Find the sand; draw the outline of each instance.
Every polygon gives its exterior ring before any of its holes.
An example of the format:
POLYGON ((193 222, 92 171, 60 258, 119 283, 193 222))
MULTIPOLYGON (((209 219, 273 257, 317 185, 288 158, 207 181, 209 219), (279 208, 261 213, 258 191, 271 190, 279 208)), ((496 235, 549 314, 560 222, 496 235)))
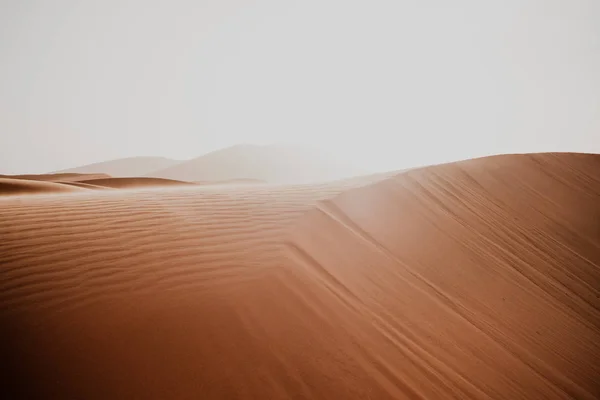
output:
POLYGON ((66 193, 81 191, 81 188, 53 182, 38 181, 22 179, 0 178, 0 196, 31 194, 33 194, 66 193))
POLYGON ((86 184, 111 188, 131 188, 154 187, 177 186, 186 186, 193 185, 193 183, 168 179, 144 177, 132 178, 124 178, 110 178, 98 179, 82 180, 81 182, 86 184))
POLYGON ((17 179, 32 180, 41 181, 64 182, 76 182, 84 180, 97 179, 102 179, 109 178, 111 176, 103 173, 97 174, 69 173, 53 173, 51 174, 39 174, 17 175, 0 175, 0 178, 17 179))
POLYGON ((57 173, 58 174, 24 175, 0 175, 0 196, 31 194, 46 194, 66 192, 75 192, 85 190, 127 189, 150 188, 159 188, 182 186, 192 186, 196 183, 157 178, 143 177, 128 178, 122 177, 112 177, 106 174, 57 173))
POLYGON ((280 399, 543 399, 598 399, 600 390, 600 156, 577 154, 543 154, 498 156, 408 171, 391 177, 381 176, 314 185, 270 185, 166 187, 160 190, 112 190, 33 196, 12 196, 0 198, 0 354, 7 370, 1 386, 9 398, 280 399))

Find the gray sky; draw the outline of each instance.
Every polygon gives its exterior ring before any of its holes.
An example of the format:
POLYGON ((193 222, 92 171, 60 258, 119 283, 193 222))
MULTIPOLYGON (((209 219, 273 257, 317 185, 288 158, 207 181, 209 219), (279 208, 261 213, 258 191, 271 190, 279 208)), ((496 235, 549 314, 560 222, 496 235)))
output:
POLYGON ((301 143, 318 147, 373 170, 387 170, 501 152, 550 151, 600 151, 600 1, 596 0, 436 0, 391 1, 314 0, 176 0, 162 1, 140 0, 0 0, 0 173, 45 172, 115 158, 142 155, 156 155, 184 159, 237 143, 301 143))

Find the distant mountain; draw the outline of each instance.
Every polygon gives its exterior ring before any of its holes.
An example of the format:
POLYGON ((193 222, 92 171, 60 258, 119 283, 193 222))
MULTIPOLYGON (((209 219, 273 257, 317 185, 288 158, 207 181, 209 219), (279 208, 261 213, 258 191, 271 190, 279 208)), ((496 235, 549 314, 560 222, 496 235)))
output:
POLYGON ((98 173, 107 174, 113 177, 136 177, 143 176, 157 170, 161 170, 181 163, 181 161, 160 157, 131 157, 96 163, 60 171, 56 173, 98 173))
POLYGON ((272 145, 268 146, 246 145, 237 145, 209 153, 200 157, 158 170, 147 174, 152 177, 198 182, 248 179, 264 181, 270 183, 303 183, 333 180, 368 173, 350 165, 344 165, 317 151, 300 147, 272 145))

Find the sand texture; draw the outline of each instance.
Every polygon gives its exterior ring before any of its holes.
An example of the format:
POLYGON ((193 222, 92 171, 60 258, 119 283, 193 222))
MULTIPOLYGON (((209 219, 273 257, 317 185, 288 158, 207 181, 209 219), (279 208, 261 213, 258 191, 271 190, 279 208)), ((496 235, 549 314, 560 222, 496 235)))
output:
POLYGON ((17 175, 0 175, 0 178, 18 179, 29 180, 43 181, 60 182, 76 182, 84 180, 101 179, 110 178, 110 176, 102 173, 98 174, 69 173, 53 173, 51 174, 39 174, 17 175))
POLYGON ((157 188, 162 188, 172 186, 192 186, 196 183, 159 178, 141 177, 130 178, 122 177, 112 177, 106 174, 55 173, 57 174, 33 175, 0 175, 0 196, 31 194, 46 194, 68 192, 80 192, 85 190, 120 189, 157 188))
POLYGON ((5 370, 0 387, 10 399, 567 399, 600 399, 600 156, 562 153, 496 156, 378 176, 311 185, 226 185, 168 186, 161 189, 94 190, 33 196, 0 197, 0 351, 5 370))
POLYGON ((119 188, 134 188, 153 187, 176 186, 184 186, 193 185, 193 183, 159 178, 140 177, 136 178, 124 178, 110 178, 98 179, 82 180, 81 183, 92 185, 118 189, 119 188))
POLYGON ((31 194, 65 193, 81 191, 83 189, 77 187, 59 183, 43 181, 41 180, 37 181, 25 179, 0 178, 0 196, 31 194))

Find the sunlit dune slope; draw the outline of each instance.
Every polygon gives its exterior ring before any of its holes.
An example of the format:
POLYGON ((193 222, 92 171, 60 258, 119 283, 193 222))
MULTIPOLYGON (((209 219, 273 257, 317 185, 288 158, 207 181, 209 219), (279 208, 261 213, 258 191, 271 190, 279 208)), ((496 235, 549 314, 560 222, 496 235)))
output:
POLYGON ((0 200, 0 350, 8 370, 1 385, 11 398, 185 398, 438 399, 597 398, 600 360, 600 157, 577 154, 499 156, 419 169, 370 183, 364 178, 319 185, 276 186, 272 185, 175 187, 157 191, 93 191, 77 195, 6 197, 0 200))
POLYGON ((555 155, 500 156, 414 170, 366 188, 349 191, 332 200, 324 202, 302 219, 287 245, 297 265, 302 265, 310 279, 307 285, 324 289, 306 303, 331 302, 337 297, 340 329, 350 333, 363 347, 364 357, 391 397, 418 395, 424 398, 599 398, 600 384, 600 156, 559 154, 555 155))
POLYGON ((69 193, 83 190, 73 186, 52 182, 36 181, 22 179, 0 178, 0 196, 11 195, 34 194, 63 193, 69 193))
POLYGON ((130 188, 153 187, 176 186, 180 186, 193 185, 193 183, 160 178, 139 177, 135 178, 117 178, 93 179, 81 181, 83 183, 98 186, 113 188, 130 188))

